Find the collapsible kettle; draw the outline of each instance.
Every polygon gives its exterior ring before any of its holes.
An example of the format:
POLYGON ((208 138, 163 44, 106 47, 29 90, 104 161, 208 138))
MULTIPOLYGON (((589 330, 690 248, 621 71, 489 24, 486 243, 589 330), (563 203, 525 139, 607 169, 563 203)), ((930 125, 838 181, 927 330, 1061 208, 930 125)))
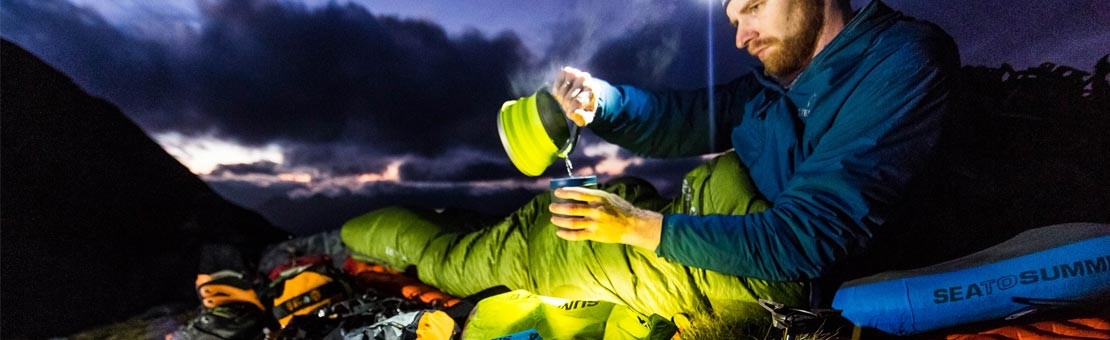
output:
POLYGON ((498 131, 502 144, 514 166, 524 174, 530 176, 538 176, 557 159, 567 157, 576 145, 579 135, 579 127, 567 119, 561 107, 550 93, 546 86, 530 96, 508 101, 502 105, 498 119, 498 131))

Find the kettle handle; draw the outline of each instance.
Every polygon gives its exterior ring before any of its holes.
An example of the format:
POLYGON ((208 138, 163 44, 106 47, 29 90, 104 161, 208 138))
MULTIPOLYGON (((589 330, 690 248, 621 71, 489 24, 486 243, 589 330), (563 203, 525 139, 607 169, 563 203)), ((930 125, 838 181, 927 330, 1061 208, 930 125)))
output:
POLYGON ((579 138, 580 132, 580 127, 576 124, 574 122, 568 121, 569 129, 569 137, 566 142, 557 152, 557 156, 561 158, 565 158, 572 152, 576 145, 579 138))

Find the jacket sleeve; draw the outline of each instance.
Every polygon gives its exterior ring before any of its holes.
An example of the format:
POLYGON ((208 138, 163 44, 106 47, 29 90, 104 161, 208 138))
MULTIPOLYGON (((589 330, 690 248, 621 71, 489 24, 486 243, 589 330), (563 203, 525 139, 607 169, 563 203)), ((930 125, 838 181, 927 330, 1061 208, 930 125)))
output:
POLYGON ((731 147, 729 133, 734 125, 738 124, 744 110, 744 103, 762 87, 750 74, 736 79, 727 84, 715 86, 715 133, 710 137, 711 131, 707 89, 653 93, 631 86, 613 86, 601 80, 595 88, 599 96, 599 106, 596 118, 589 126, 591 130, 607 141, 625 148, 638 155, 657 158, 700 156, 709 153, 725 151, 731 147))
POLYGON ((765 212, 736 216, 714 215, 709 216, 669 215, 664 217, 661 242, 656 251, 659 255, 684 264, 735 275, 779 281, 817 278, 838 261, 864 250, 876 227, 881 225, 901 199, 910 181, 931 157, 940 131, 942 117, 948 109, 957 65, 950 56, 927 55, 943 53, 918 46, 905 46, 880 63, 849 97, 826 134, 814 148, 813 153, 799 165, 783 191, 765 212))

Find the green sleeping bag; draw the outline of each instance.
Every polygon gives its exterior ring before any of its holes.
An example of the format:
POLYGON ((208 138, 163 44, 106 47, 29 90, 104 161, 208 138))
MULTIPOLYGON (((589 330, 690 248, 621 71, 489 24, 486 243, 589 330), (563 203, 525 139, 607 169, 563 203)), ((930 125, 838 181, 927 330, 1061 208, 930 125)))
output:
POLYGON ((480 301, 471 314, 463 331, 464 339, 499 339, 507 335, 533 330, 543 339, 591 339, 614 340, 669 340, 676 331, 676 325, 656 314, 649 316, 632 311, 626 306, 604 301, 568 300, 541 296, 522 290, 518 290, 489 297, 480 301))
MULTIPOLYGON (((719 322, 728 323, 767 317, 767 312, 758 306, 758 299, 768 299, 791 305, 804 303, 806 289, 802 283, 775 282, 732 276, 679 264, 659 257, 652 252, 631 246, 583 241, 567 241, 557 237, 547 209, 551 195, 546 191, 500 222, 476 231, 462 232, 428 213, 401 208, 380 209, 350 220, 342 227, 341 238, 358 259, 384 264, 402 270, 414 265, 420 280, 455 296, 466 296, 494 286, 502 285, 542 295, 574 300, 601 300, 623 304, 640 313, 661 315, 668 318, 676 314, 686 314, 694 323, 719 322)), ((713 214, 743 214, 768 209, 768 203, 761 199, 735 154, 728 152, 691 171, 684 179, 682 194, 670 201, 661 198, 649 183, 635 178, 621 178, 602 185, 600 189, 620 195, 636 206, 664 213, 713 214)))

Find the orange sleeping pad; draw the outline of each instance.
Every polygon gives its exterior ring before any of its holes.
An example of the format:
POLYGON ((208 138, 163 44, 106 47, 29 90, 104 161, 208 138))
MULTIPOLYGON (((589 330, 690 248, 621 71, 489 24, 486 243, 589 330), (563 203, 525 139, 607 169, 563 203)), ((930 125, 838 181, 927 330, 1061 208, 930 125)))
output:
POLYGON ((974 334, 951 334, 947 336, 947 340, 1004 340, 1008 339, 1023 340, 1088 339, 1110 339, 1110 320, 1104 317, 1096 317, 1092 318, 1082 318, 1067 320, 1056 320, 1036 322, 1030 324, 1005 326, 974 334))
POLYGON ((434 306, 449 307, 459 302, 458 298, 447 294, 414 278, 392 269, 381 265, 359 261, 349 257, 343 267, 344 271, 355 278, 360 286, 372 288, 386 294, 401 296, 407 299, 423 302, 434 306))

